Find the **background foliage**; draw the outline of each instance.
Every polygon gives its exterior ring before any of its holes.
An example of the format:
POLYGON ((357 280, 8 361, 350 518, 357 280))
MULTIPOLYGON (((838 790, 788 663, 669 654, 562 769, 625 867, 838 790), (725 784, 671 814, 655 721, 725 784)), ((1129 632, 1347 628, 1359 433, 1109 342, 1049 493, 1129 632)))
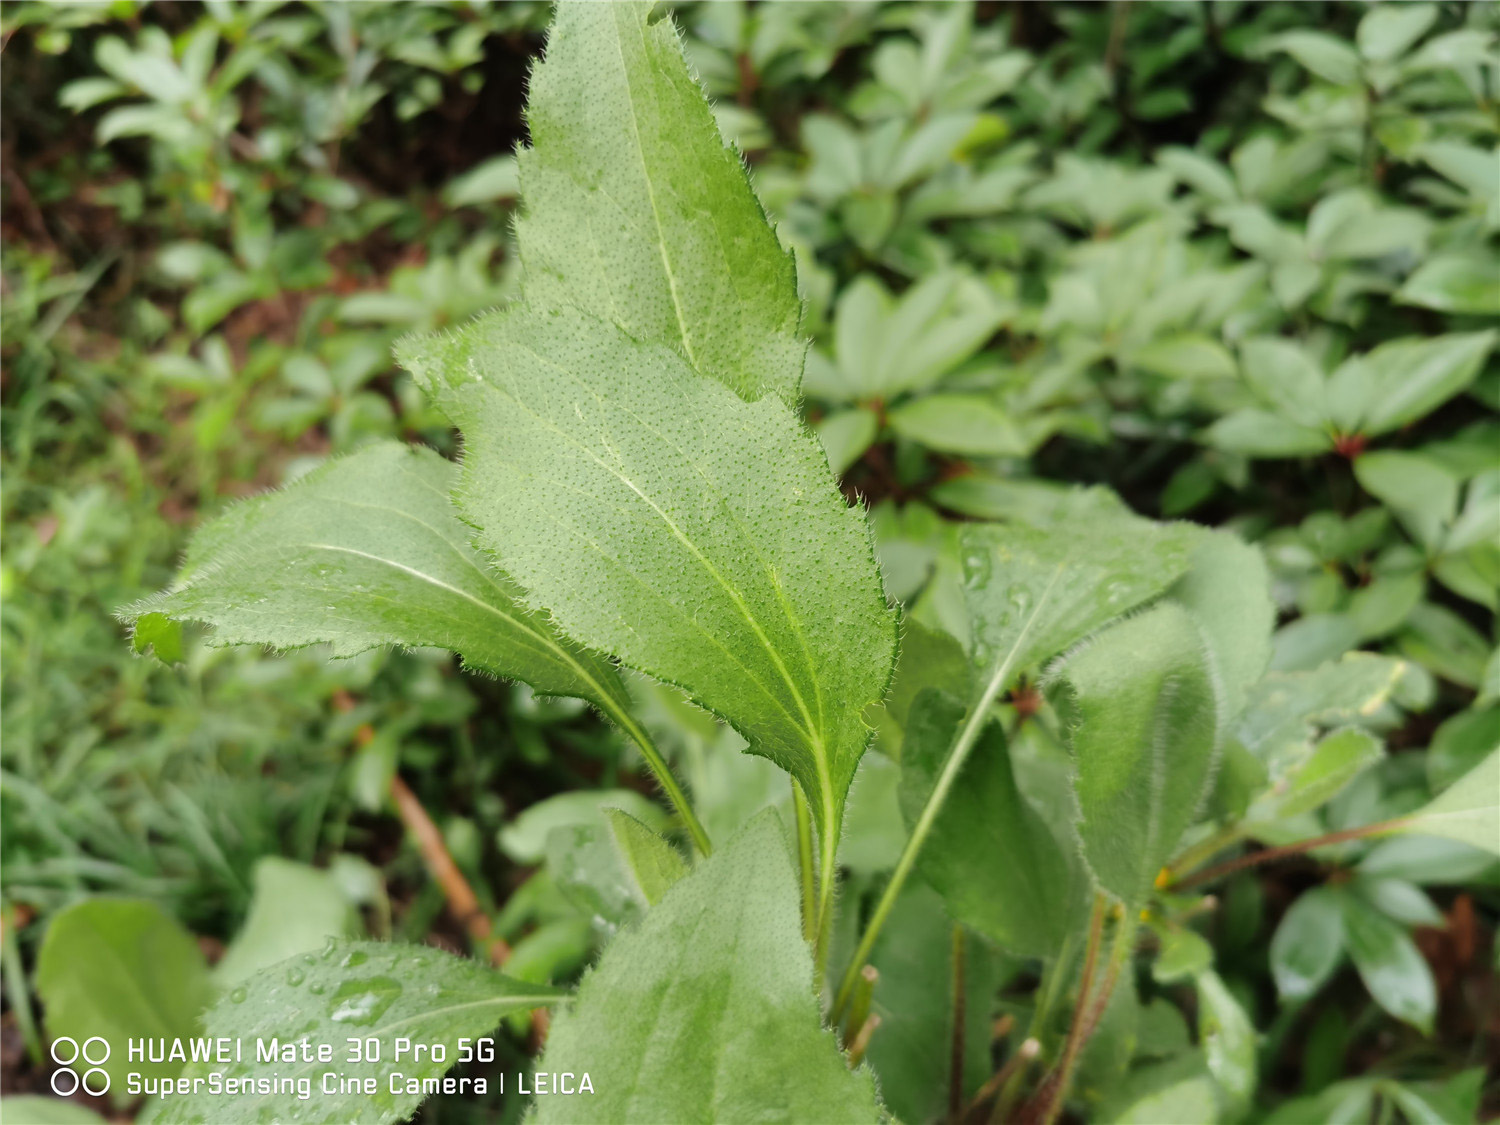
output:
MULTIPOLYGON (((1279 605, 1273 668, 1322 675, 1350 649, 1390 655, 1380 694, 1314 680, 1317 733, 1351 722, 1366 732, 1337 784, 1296 814, 1309 835, 1414 810, 1500 743, 1500 672, 1494 618, 1500 578, 1500 371, 1492 326, 1500 312, 1500 70, 1493 5, 1210 3, 1197 5, 705 4, 677 8, 690 56, 797 263, 812 340, 803 403, 850 495, 869 503, 887 585, 917 625, 962 630, 958 521, 1045 513, 1070 483, 1108 484, 1138 513, 1231 527, 1263 549, 1279 605)), ((39 1043, 72 1016, 37 950, 48 926, 90 895, 121 895, 155 904, 136 924, 170 946, 185 925, 204 952, 178 982, 184 1001, 297 950, 298 925, 469 947, 390 801, 391 776, 407 778, 512 951, 506 972, 536 982, 569 980, 640 903, 593 901, 590 881, 571 879, 557 833, 603 832, 605 800, 661 822, 639 762, 582 706, 469 675, 432 652, 266 658, 189 639, 179 669, 131 657, 113 611, 166 584, 188 533, 205 515, 379 437, 397 436, 452 453, 455 439, 390 355, 398 334, 456 323, 513 291, 512 206, 525 79, 548 16, 544 4, 155 4, 9 5, 4 12, 3 679, 4 1093, 46 1089, 39 1043)), ((1164 936, 1156 993, 1085 1057, 1079 1081, 1096 1105, 1188 1029, 1182 1010, 1218 1021, 1260 1065, 1239 1111, 1248 1120, 1366 1119, 1473 1120, 1492 1099, 1478 1070, 1499 1034, 1494 927, 1500 904, 1495 867, 1415 840, 1331 848, 1314 863, 1236 876, 1208 915, 1164 936), (1202 950, 1211 945, 1223 992, 1162 1004, 1202 950)), ((765 763, 733 753, 738 737, 664 691, 633 682, 638 712, 671 749, 711 832, 723 835, 787 791, 765 763)), ((855 898, 891 867, 902 840, 893 729, 857 778, 843 860, 855 898)), ((882 1075, 925 1041, 917 988, 870 1045, 882 1075)), ((1026 969, 980 947, 970 978, 1004 986, 999 1014, 1025 1014, 1026 969)), ((913 1122, 945 1111, 917 1064, 888 1105, 913 1122)), ((888 967, 930 943, 919 904, 876 952, 888 967)), ((495 1108, 439 1099, 423 1120, 462 1120, 495 1108)))

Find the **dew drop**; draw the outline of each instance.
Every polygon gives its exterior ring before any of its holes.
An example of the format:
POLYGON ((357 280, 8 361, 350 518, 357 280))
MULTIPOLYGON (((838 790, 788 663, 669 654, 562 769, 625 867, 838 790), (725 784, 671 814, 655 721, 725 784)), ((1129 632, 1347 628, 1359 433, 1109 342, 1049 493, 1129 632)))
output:
POLYGON ((248 995, 247 989, 243 987, 237 987, 230 992, 229 997, 231 1003, 238 1004, 244 1003, 248 995))
POLYGON ((366 1025, 374 1023, 402 994, 402 985, 389 977, 376 977, 365 980, 353 980, 344 982, 329 999, 329 1018, 336 1022, 366 1025))

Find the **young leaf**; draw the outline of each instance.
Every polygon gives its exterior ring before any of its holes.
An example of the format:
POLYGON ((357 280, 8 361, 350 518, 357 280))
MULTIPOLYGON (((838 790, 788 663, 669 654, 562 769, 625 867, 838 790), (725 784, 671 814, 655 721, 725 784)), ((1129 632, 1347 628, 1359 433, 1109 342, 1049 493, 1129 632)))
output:
POLYGON ((493 569, 468 545, 470 536, 448 500, 458 468, 429 450, 392 443, 377 444, 323 466, 280 491, 238 504, 197 532, 176 585, 124 610, 122 615, 146 622, 156 616, 212 624, 216 644, 263 644, 286 650, 325 641, 341 657, 382 645, 435 646, 457 651, 472 666, 527 682, 541 693, 583 697, 603 707, 627 705, 623 687, 610 663, 569 643, 542 617, 528 613, 517 603, 514 584, 493 569))
POLYGON ((895 655, 895 619, 884 599, 863 512, 845 506, 817 442, 774 396, 748 404, 720 383, 704 378, 667 347, 633 340, 613 325, 567 309, 543 316, 522 306, 482 318, 450 336, 406 345, 404 358, 466 435, 467 445, 458 504, 479 539, 572 638, 685 690, 740 730, 758 752, 794 774, 811 800, 828 848, 836 836, 845 794, 870 733, 860 716, 886 687, 895 655))
POLYGON ((1256 800, 1244 817, 1252 824, 1269 824, 1313 810, 1330 800, 1356 777, 1383 757, 1383 745, 1378 738, 1359 728, 1350 727, 1338 730, 1319 741, 1306 758, 1287 772, 1273 788, 1256 800))
POLYGON ((1337 968, 1344 955, 1345 932, 1339 896, 1329 888, 1317 887, 1301 895, 1285 913, 1270 943, 1270 966, 1280 997, 1284 1000, 1298 1000, 1312 995, 1321 987, 1337 968))
POLYGON ((181 1067, 180 1062, 129 1062, 124 1046, 127 1038, 185 1038, 196 1034, 201 1013, 212 994, 207 966, 194 938, 151 902, 101 897, 80 901, 53 916, 37 958, 36 990, 46 1007, 46 1028, 50 1037, 70 1036, 79 1042, 98 1035, 114 1046, 108 1061, 102 1064, 115 1087, 123 1089, 127 1074, 134 1069, 150 1077, 172 1077, 181 1067))
MULTIPOLYGON (((991 723, 965 764, 916 862, 920 874, 942 894, 952 916, 1021 957, 1054 957, 1062 940, 1087 917, 1087 878, 1074 861, 1072 837, 1058 838, 1075 816, 1064 765, 1055 770, 1047 807, 1035 807, 1020 790, 1003 730, 991 723)), ((957 699, 929 688, 912 705, 903 746, 901 808, 909 825, 917 820, 944 763, 965 709, 957 699)))
POLYGON ((442 1076, 457 1056, 457 1040, 489 1034, 507 1013, 555 1003, 567 995, 563 990, 514 980, 478 964, 423 946, 331 941, 320 953, 299 955, 262 970, 222 997, 207 1013, 204 1035, 247 1044, 243 1060, 232 1063, 193 1062, 183 1071, 183 1079, 206 1079, 214 1071, 223 1074, 224 1091, 216 1094, 205 1080, 193 1094, 168 1101, 155 1120, 162 1125, 235 1125, 272 1120, 302 1121, 307 1105, 295 1092, 259 1092, 256 1083, 272 1078, 311 1081, 318 1120, 386 1123, 405 1120, 423 1099, 420 1081, 442 1076), (253 1044, 274 1039, 289 1047, 302 1040, 336 1045, 338 1063, 258 1061, 253 1044), (320 1086, 323 1071, 339 1072, 347 1079, 375 1079, 380 1096, 325 1092, 320 1086), (347 1062, 342 1046, 348 1036, 378 1039, 383 1045, 378 1062, 347 1062), (429 1052, 397 1061, 393 1042, 398 1034, 418 1043, 445 1045, 447 1061, 435 1061, 429 1052), (393 1087, 393 1074, 399 1071, 402 1085, 393 1087))
POLYGON ((1497 338, 1495 330, 1421 338, 1408 338, 1387 342, 1364 355, 1349 359, 1332 378, 1334 386, 1344 379, 1359 390, 1360 431, 1373 436, 1393 430, 1423 416, 1463 390, 1474 379, 1497 338))
POLYGON ((525 209, 517 224, 528 299, 541 306, 569 305, 614 322, 636 339, 670 345, 694 367, 751 400, 768 389, 790 403, 796 400, 806 344, 798 335, 801 309, 791 255, 781 249, 751 189, 741 159, 722 140, 705 96, 688 69, 671 19, 650 20, 651 3, 562 3, 557 8, 544 60, 533 72, 526 116, 533 145, 518 154, 525 209))
POLYGON ((1077 776, 1076 787, 1084 855, 1102 887, 1131 907, 1145 896, 1199 807, 1211 777, 1218 750, 1219 691, 1198 628, 1187 611, 1169 601, 1107 630, 1063 663, 1057 675, 1070 691, 1060 703, 1068 715, 1077 776))
POLYGON ((741 834, 673 886, 637 927, 624 929, 580 983, 575 1004, 555 1017, 540 1070, 587 1067, 597 1093, 585 1100, 549 1098, 536 1102, 536 1125, 598 1121, 763 1121, 874 1122, 880 1116, 870 1072, 849 1070, 831 1033, 820 1025, 810 953, 802 937, 799 897, 786 839, 773 813, 755 818, 741 834))
POLYGON ((680 853, 669 843, 645 824, 619 809, 606 808, 604 812, 611 829, 613 841, 627 869, 633 877, 647 903, 651 905, 658 903, 669 888, 687 873, 688 868, 680 853))
POLYGON ((1468 844, 1500 857, 1500 749, 1496 749, 1440 795, 1414 813, 1402 818, 1388 833, 1443 837, 1468 844))

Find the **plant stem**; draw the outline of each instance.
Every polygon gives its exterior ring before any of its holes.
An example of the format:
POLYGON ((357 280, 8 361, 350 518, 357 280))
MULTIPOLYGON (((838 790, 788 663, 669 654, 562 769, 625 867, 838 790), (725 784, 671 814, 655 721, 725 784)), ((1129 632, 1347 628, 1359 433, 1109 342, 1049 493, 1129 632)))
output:
POLYGON ((810 943, 815 942, 818 923, 817 911, 818 905, 811 816, 807 801, 796 778, 791 777, 791 784, 795 817, 802 893, 802 913, 804 938, 810 943))
POLYGON ((832 1012, 832 1021, 837 1022, 847 1004, 857 973, 867 958, 903 886, 947 796, 969 754, 989 720, 991 707, 1008 681, 1024 642, 1051 590, 1050 583, 1038 600, 1036 609, 991 677, 981 695, 967 716, 945 764, 913 828, 896 866, 844 975, 832 1012))
POLYGON ((814 946, 815 978, 817 988, 821 990, 827 967, 834 909, 834 894, 837 878, 837 835, 832 831, 820 834, 821 862, 819 880, 818 926, 814 946))
POLYGON ((1175 879, 1177 871, 1190 870, 1228 848, 1244 837, 1244 827, 1237 825, 1231 825, 1212 834, 1196 844, 1184 850, 1167 868, 1169 881, 1175 879))
POLYGON ((649 735, 627 710, 610 700, 605 696, 604 710, 636 743, 647 763, 687 830, 700 854, 706 858, 712 850, 708 836, 662 755, 649 735))
MULTIPOLYGON (((1077 952, 1078 934, 1070 930, 1060 943, 1057 955, 1044 970, 1036 1002, 1024 1042, 1036 1043, 1032 1058, 1040 1053, 1040 1044, 1057 1001, 1064 989, 1077 952)), ((1005 1078, 990 1121, 996 1125, 1008 1120, 1011 1110, 1019 1096, 1031 1059, 1027 1058, 1024 1065, 1013 1067, 1005 1078)))
POLYGON ((963 1106, 963 1086, 965 1055, 966 989, 966 940, 962 925, 956 923, 952 928, 952 1030, 951 1037, 948 1115, 951 1122, 960 1122, 963 1106))
POLYGON ((429 874, 440 886, 454 919, 465 928, 475 945, 484 949, 491 963, 499 968, 510 956, 511 948, 502 938, 494 935, 490 918, 482 908, 471 886, 451 856, 441 832, 429 816, 414 793, 399 775, 393 774, 390 783, 390 792, 401 820, 412 836, 429 874))
POLYGON ((1050 1125, 1060 1112, 1078 1055, 1090 1031, 1090 997, 1101 944, 1106 908, 1106 899, 1102 892, 1096 892, 1090 919, 1089 935, 1078 996, 1069 1030, 1058 1065, 1039 1090, 1027 1119, 1050 1125))
POLYGON ((1262 850, 1189 874, 1168 884, 1170 890, 1179 890, 1213 881, 1241 870, 1264 863, 1305 853, 1317 848, 1389 832, 1404 822, 1398 818, 1355 828, 1342 830, 1290 844, 1262 850))

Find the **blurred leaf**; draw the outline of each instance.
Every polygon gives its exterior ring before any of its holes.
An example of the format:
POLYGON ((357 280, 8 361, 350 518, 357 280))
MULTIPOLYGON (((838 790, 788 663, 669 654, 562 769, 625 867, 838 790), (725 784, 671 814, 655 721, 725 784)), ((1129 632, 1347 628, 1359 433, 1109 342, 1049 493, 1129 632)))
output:
POLYGON ((214 971, 215 983, 221 987, 234 986, 257 971, 298 954, 321 949, 329 939, 358 937, 362 929, 358 911, 329 872, 275 856, 266 856, 255 865, 253 893, 247 917, 214 971))
POLYGON ((915 399, 891 411, 888 417, 889 424, 897 434, 938 451, 978 456, 1025 456, 1031 446, 1007 413, 984 395, 935 394, 915 399))
POLYGON ((1404 817, 1389 830, 1390 834, 1426 835, 1447 838, 1480 848, 1500 857, 1500 747, 1496 749, 1425 806, 1404 817))
POLYGON ((156 1078, 173 1077, 181 1068, 181 1062, 130 1061, 123 1047, 127 1039, 185 1039, 198 1033, 200 1016, 212 994, 207 966, 195 939, 153 904, 143 901, 102 897, 83 900, 57 913, 50 921, 37 958, 36 991, 45 1006, 46 1031, 52 1039, 68 1035, 79 1043, 99 1035, 115 1048, 102 1066, 114 1087, 124 1090, 127 1074, 134 1071, 156 1078))
POLYGON ((1436 987, 1429 967, 1402 927, 1351 894, 1340 894, 1339 899, 1344 919, 1347 948, 1354 964, 1372 997, 1388 1013, 1430 1035, 1437 1004, 1436 987))
POLYGON ((1328 887, 1316 887, 1301 894, 1285 913, 1270 943, 1270 968, 1282 1001, 1303 999, 1316 993, 1336 970, 1344 955, 1345 931, 1342 908, 1337 892, 1328 887))

